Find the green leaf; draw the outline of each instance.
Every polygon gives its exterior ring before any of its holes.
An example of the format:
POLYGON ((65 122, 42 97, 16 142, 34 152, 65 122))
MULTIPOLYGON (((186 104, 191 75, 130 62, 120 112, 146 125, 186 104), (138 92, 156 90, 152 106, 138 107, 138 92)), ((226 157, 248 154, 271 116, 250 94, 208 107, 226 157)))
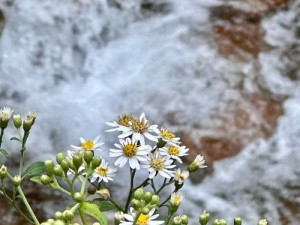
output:
POLYGON ((0 149, 0 153, 4 154, 2 155, 5 156, 7 159, 9 157, 9 153, 4 149, 0 149))
POLYGON ((79 210, 86 214, 91 216, 95 218, 100 224, 101 225, 107 225, 108 223, 106 216, 101 212, 97 205, 92 203, 86 202, 82 202, 81 204, 80 202, 79 210))
POLYGON ((44 162, 38 161, 36 162, 35 162, 28 167, 23 174, 22 177, 29 177, 38 175, 46 172, 46 168, 44 164, 44 162))
POLYGON ((22 143, 22 142, 19 138, 15 137, 13 137, 9 140, 13 141, 12 140, 18 141, 22 143))
POLYGON ((113 204, 109 201, 105 201, 101 199, 102 200, 98 199, 94 199, 93 202, 93 203, 97 205, 100 210, 100 211, 104 212, 105 211, 109 211, 116 208, 114 204, 113 204))

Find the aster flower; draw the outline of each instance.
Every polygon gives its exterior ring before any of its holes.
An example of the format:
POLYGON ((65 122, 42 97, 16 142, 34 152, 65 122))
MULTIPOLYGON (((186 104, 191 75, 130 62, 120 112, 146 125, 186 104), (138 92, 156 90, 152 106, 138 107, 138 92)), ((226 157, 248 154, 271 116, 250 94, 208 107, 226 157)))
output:
POLYGON ((139 119, 135 119, 128 122, 129 123, 129 127, 119 127, 119 130, 123 132, 123 133, 118 136, 118 138, 125 138, 131 136, 134 141, 140 141, 141 145, 145 145, 145 137, 150 140, 155 141, 153 142, 158 142, 158 139, 153 135, 150 133, 156 131, 157 133, 157 125, 150 125, 150 124, 146 118, 144 113, 142 113, 139 119))
POLYGON ((173 159, 177 160, 178 162, 182 163, 182 160, 178 157, 181 157, 189 154, 186 153, 190 150, 184 146, 169 145, 159 149, 159 153, 162 155, 168 155, 173 159))
POLYGON ((90 181, 92 182, 96 181, 99 178, 98 182, 100 183, 103 179, 104 182, 108 182, 110 179, 111 181, 113 180, 112 178, 117 170, 116 168, 108 166, 108 162, 105 162, 105 161, 103 158, 99 167, 95 168, 94 172, 90 181))
MULTIPOLYGON (((158 215, 160 214, 154 214, 155 210, 154 208, 150 210, 148 214, 143 214, 141 213, 138 218, 135 224, 138 225, 160 225, 164 223, 164 221, 153 220, 155 219, 160 216, 158 215)), ((128 221, 124 221, 122 219, 120 225, 133 225, 133 224, 136 219, 137 214, 133 212, 133 208, 131 208, 130 211, 131 211, 131 215, 129 214, 124 214, 124 218, 128 221)))
POLYGON ((202 168, 206 168, 207 166, 205 164, 205 160, 203 156, 199 154, 198 154, 195 159, 192 163, 188 165, 187 170, 191 173, 196 171, 197 169, 202 168))
POLYGON ((147 160, 142 167, 148 169, 149 173, 149 178, 152 179, 156 176, 157 172, 162 176, 166 178, 169 178, 174 177, 174 171, 169 170, 173 168, 177 165, 172 165, 173 161, 169 156, 160 156, 159 154, 155 153, 153 154, 149 154, 147 160))
POLYGON ((10 119, 13 112, 13 110, 11 108, 7 107, 2 107, 4 108, 0 109, 0 121, 8 121, 10 119))
POLYGON ((126 138, 126 140, 122 139, 119 139, 120 143, 120 144, 113 145, 119 149, 110 149, 110 153, 109 156, 114 157, 120 157, 115 161, 114 165, 119 165, 119 167, 123 167, 127 162, 128 161, 129 162, 129 166, 133 169, 140 169, 140 162, 145 161, 145 156, 152 150, 151 146, 147 145, 144 145, 138 146, 137 141, 131 140, 130 138, 126 138))
POLYGON ((99 134, 94 140, 86 140, 83 138, 82 137, 80 138, 81 146, 77 146, 71 145, 72 149, 76 151, 96 151, 101 149, 99 147, 104 144, 103 142, 99 142, 100 136, 99 134))
POLYGON ((168 144, 173 145, 178 145, 180 143, 180 139, 179 137, 175 137, 175 134, 169 130, 167 129, 162 128, 160 129, 161 130, 157 129, 154 131, 159 135, 158 138, 160 138, 165 142, 168 144))
POLYGON ((189 174, 189 172, 187 171, 182 171, 180 170, 182 169, 178 168, 175 173, 174 179, 179 183, 177 184, 182 184, 184 181, 185 180, 188 178, 189 174))
POLYGON ((170 201, 172 205, 178 207, 182 201, 183 199, 183 198, 182 194, 179 192, 176 192, 172 193, 170 201))
POLYGON ((132 121, 137 119, 128 114, 124 114, 120 116, 119 116, 116 121, 110 122, 106 122, 107 125, 113 127, 113 128, 106 130, 106 132, 110 132, 119 131, 129 130, 131 120, 132 121))

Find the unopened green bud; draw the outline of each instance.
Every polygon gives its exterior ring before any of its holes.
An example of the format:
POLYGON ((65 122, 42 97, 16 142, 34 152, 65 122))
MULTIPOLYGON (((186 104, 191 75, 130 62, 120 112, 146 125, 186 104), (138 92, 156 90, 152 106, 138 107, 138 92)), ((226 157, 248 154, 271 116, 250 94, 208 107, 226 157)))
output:
POLYGON ((54 172, 54 164, 52 160, 46 160, 44 163, 46 170, 47 174, 50 176, 52 176, 54 172))
POLYGON ((234 225, 242 225, 242 219, 240 217, 236 217, 235 219, 234 217, 234 225))
POLYGON ((23 123, 23 128, 25 132, 29 132, 34 122, 32 118, 26 118, 23 123))
POLYGON ((262 219, 256 224, 259 225, 267 225, 268 224, 266 219, 262 219))
POLYGON ((82 156, 79 154, 73 154, 72 159, 72 161, 76 169, 77 169, 82 165, 83 159, 82 161, 82 156))
POLYGON ((81 192, 76 192, 74 195, 74 199, 75 201, 80 203, 81 202, 85 199, 84 198, 83 194, 79 193, 81 192))
POLYGON ((20 114, 15 114, 17 115, 13 115, 13 121, 14 125, 18 130, 20 128, 22 124, 22 120, 20 114))
POLYGON ((49 185, 51 182, 51 178, 47 175, 43 174, 41 177, 41 183, 44 185, 49 185))
POLYGON ((100 166, 102 160, 101 159, 99 156, 95 156, 91 162, 93 169, 94 169, 99 166, 100 166))
POLYGON ((64 154, 60 152, 60 154, 59 152, 56 156, 56 160, 58 164, 61 164, 62 160, 65 159, 65 155, 64 154))
POLYGON ((61 161, 61 166, 65 173, 66 172, 69 170, 70 166, 70 164, 68 160, 64 159, 61 161))
POLYGON ((224 219, 220 219, 219 221, 219 225, 227 225, 227 223, 224 219))
POLYGON ((159 196, 157 195, 153 195, 151 199, 151 203, 155 205, 157 205, 159 202, 159 196))
POLYGON ((95 192, 99 195, 100 198, 104 200, 108 200, 110 197, 110 193, 108 189, 105 188, 101 189, 95 192))
POLYGON ((221 225, 219 221, 219 219, 215 219, 212 224, 213 225, 221 225))
POLYGON ((21 177, 19 175, 15 175, 17 176, 14 176, 12 181, 15 187, 18 187, 20 185, 21 181, 21 177))
MULTIPOLYGON (((56 222, 55 220, 53 224, 50 225, 66 225, 66 223, 62 220, 56 220, 56 222)), ((73 225, 74 225, 74 224, 73 223, 73 225)))
POLYGON ((59 220, 63 219, 63 213, 59 211, 58 210, 55 214, 55 219, 59 220))
POLYGON ((94 156, 94 155, 93 151, 85 151, 83 156, 86 163, 88 164, 93 160, 94 156))
POLYGON ((3 165, 2 165, 0 169, 0 179, 2 179, 2 180, 7 177, 7 167, 3 165))
POLYGON ((131 202, 132 205, 135 210, 136 210, 141 206, 141 202, 140 201, 136 199, 132 199, 131 202))
POLYGON ((205 211, 204 211, 202 215, 200 215, 199 219, 199 223, 202 225, 206 225, 208 222, 210 218, 210 214, 205 211))
POLYGON ((145 215, 149 214, 150 208, 148 207, 143 207, 141 211, 141 213, 145 215))
POLYGON ((134 198, 140 200, 143 198, 144 194, 144 192, 142 188, 138 188, 134 193, 134 198))
POLYGON ((96 193, 97 189, 93 186, 89 186, 87 190, 90 195, 92 195, 96 193))
POLYGON ((188 216, 187 215, 183 215, 181 216, 182 224, 187 225, 188 223, 188 216))
POLYGON ((59 177, 62 177, 63 175, 63 169, 61 165, 56 165, 54 168, 54 174, 59 177))
POLYGON ((152 193, 150 192, 145 192, 144 197, 143 198, 146 203, 149 203, 151 201, 152 197, 152 193))
POLYGON ((70 210, 65 210, 63 213, 63 218, 68 221, 72 220, 74 216, 74 213, 70 210))
POLYGON ((173 225, 181 225, 182 224, 182 220, 180 216, 177 216, 173 218, 173 225))
POLYGON ((12 110, 8 107, 2 107, 4 108, 0 109, 0 127, 2 130, 6 128, 8 125, 8 123, 11 117, 13 110, 12 110))

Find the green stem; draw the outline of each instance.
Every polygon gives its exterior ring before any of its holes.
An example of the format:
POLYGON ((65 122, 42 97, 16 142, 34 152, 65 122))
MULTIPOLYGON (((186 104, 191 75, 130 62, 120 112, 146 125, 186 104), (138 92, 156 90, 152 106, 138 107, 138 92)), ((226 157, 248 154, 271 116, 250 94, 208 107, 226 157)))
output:
POLYGON ((132 195, 134 190, 133 188, 134 182, 134 178, 136 170, 135 169, 131 169, 130 167, 130 178, 131 176, 130 180, 131 178, 130 183, 130 187, 128 196, 125 207, 125 211, 127 214, 129 206, 129 205, 131 198, 132 195))
POLYGON ((112 198, 107 199, 118 209, 123 212, 125 210, 117 204, 112 198))
POLYGON ((139 185, 135 188, 133 189, 135 190, 145 185, 150 179, 148 178, 146 179, 139 185))
POLYGON ((19 175, 21 178, 23 171, 23 165, 24 157, 24 153, 26 149, 25 147, 26 143, 27 140, 29 135, 29 131, 27 131, 26 133, 25 131, 22 141, 22 147, 20 151, 20 162, 19 171, 19 175))
POLYGON ((71 193, 60 186, 58 182, 57 181, 56 177, 54 176, 53 175, 53 179, 55 186, 54 188, 59 190, 64 193, 70 196, 71 196, 71 193))
POLYGON ((24 194, 20 186, 19 187, 18 185, 17 190, 25 205, 33 220, 35 225, 40 225, 40 224, 33 211, 24 194))
POLYGON ((161 187, 157 190, 156 194, 157 194, 161 193, 159 192, 162 191, 166 184, 167 178, 165 178, 163 183, 161 187))
POLYGON ((0 141, 0 148, 1 148, 3 136, 4 134, 4 129, 1 128, 0 141))
POLYGON ((79 211, 78 209, 81 220, 82 221, 83 225, 88 225, 88 223, 87 219, 82 211, 79 209, 79 211))
POLYGON ((170 194, 169 197, 163 202, 159 205, 159 208, 163 205, 170 200, 171 196, 170 194))
POLYGON ((151 186, 155 194, 157 194, 156 188, 154 182, 152 178, 151 181, 151 186))

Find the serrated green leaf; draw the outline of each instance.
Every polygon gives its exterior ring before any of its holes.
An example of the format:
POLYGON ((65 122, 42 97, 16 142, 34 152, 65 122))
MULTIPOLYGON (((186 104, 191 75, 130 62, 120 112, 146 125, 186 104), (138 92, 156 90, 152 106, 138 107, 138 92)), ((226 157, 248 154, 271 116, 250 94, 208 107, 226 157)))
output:
POLYGON ((5 156, 7 159, 9 157, 9 153, 4 149, 0 149, 0 153, 4 154, 2 155, 5 156))
POLYGON ((93 217, 101 224, 99 225, 107 225, 108 223, 106 216, 101 212, 97 205, 92 203, 86 202, 82 202, 81 204, 80 202, 79 210, 84 213, 93 217))
POLYGON ((108 201, 106 201, 98 199, 94 199, 93 202, 93 203, 97 205, 100 210, 100 211, 105 212, 105 211, 109 211, 116 208, 115 205, 108 201))
POLYGON ((44 162, 38 161, 36 162, 35 162, 28 167, 23 174, 22 177, 29 177, 38 175, 46 172, 46 168, 44 164, 44 162))
POLYGON ((22 142, 19 138, 15 137, 13 137, 9 140, 13 141, 12 140, 18 141, 22 143, 22 142))

